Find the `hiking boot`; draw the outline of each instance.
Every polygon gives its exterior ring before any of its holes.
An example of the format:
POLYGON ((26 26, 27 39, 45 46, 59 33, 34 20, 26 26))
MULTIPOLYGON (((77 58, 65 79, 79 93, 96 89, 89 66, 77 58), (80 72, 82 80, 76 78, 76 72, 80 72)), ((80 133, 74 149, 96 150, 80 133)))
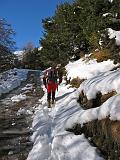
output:
POLYGON ((52 104, 56 103, 55 102, 55 100, 52 100, 52 104))
POLYGON ((50 99, 48 102, 48 108, 52 107, 51 106, 50 99))

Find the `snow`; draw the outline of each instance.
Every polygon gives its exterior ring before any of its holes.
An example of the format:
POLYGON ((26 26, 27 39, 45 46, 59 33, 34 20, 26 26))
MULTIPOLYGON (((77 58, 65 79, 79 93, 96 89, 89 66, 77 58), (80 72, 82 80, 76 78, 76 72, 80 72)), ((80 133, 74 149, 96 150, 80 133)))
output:
POLYGON ((28 97, 26 95, 22 94, 18 95, 16 95, 12 97, 11 96, 11 101, 14 102, 18 102, 22 100, 24 100, 28 97))
POLYGON ((111 118, 109 119, 114 121, 117 120, 119 121, 120 119, 120 96, 119 94, 110 98, 99 107, 86 110, 82 110, 78 112, 80 113, 73 114, 75 115, 71 117, 66 121, 65 128, 71 128, 76 124, 81 124, 81 126, 86 123, 97 119, 100 120, 104 119, 108 117, 111 118))
POLYGON ((120 69, 116 69, 118 70, 110 71, 103 73, 99 74, 99 75, 87 80, 88 81, 84 81, 84 84, 83 82, 80 88, 79 87, 80 93, 83 89, 83 91, 87 96, 87 97, 89 100, 95 98, 97 93, 100 92, 103 94, 109 93, 110 92, 114 90, 118 93, 120 94, 120 69))
POLYGON ((88 62, 84 61, 83 57, 82 59, 79 60, 75 62, 69 62, 69 64, 65 67, 68 73, 68 77, 71 77, 72 79, 77 77, 77 76, 81 78, 79 79, 86 79, 91 78, 103 72, 105 72, 111 70, 115 65, 114 66, 113 61, 109 60, 101 62, 102 63, 97 63, 97 61, 95 60, 89 60, 88 62))
POLYGON ((32 111, 24 108, 20 108, 17 112, 17 114, 16 112, 17 116, 24 115, 32 115, 34 113, 32 111))
POLYGON ((104 73, 100 73, 99 75, 95 76, 92 78, 90 78, 82 83, 79 89, 76 91, 78 95, 83 91, 83 92, 87 97, 88 101, 89 100, 96 98, 96 94, 100 92, 102 93, 102 95, 106 94, 110 92, 114 91, 118 92, 116 93, 118 94, 110 98, 99 107, 86 110, 83 110, 78 113, 76 111, 76 114, 68 120, 66 124, 66 128, 70 128, 74 126, 74 124, 79 123, 82 125, 85 123, 98 119, 99 120, 103 119, 107 117, 110 117, 111 120, 120 120, 120 81, 120 69, 117 69, 113 71, 108 71, 104 73))
POLYGON ((95 148, 90 146, 90 144, 86 140, 84 136, 85 135, 79 135, 77 136, 71 133, 65 132, 65 133, 54 138, 53 143, 53 147, 52 149, 53 151, 51 155, 51 159, 56 159, 73 160, 83 159, 88 160, 92 159, 93 160, 93 159, 102 160, 102 158, 98 157, 95 153, 95 148))
POLYGON ((15 51, 14 53, 18 58, 18 60, 22 60, 23 59, 24 51, 15 51))
POLYGON ((27 84, 26 86, 22 88, 22 91, 31 90, 33 89, 33 84, 27 84))
POLYGON ((24 51, 15 51, 14 54, 16 55, 20 55, 24 53, 24 51))
POLYGON ((42 50, 43 47, 41 45, 38 49, 38 51, 42 50))
POLYGON ((105 17, 109 15, 113 15, 110 13, 105 13, 104 15, 103 13, 103 17, 105 17))
POLYGON ((110 28, 106 29, 108 30, 108 34, 110 39, 115 38, 116 42, 116 43, 119 47, 120 43, 120 31, 116 31, 110 28))
POLYGON ((79 135, 75 135, 66 129, 71 128, 76 124, 81 124, 81 128, 85 123, 98 119, 99 120, 109 117, 112 120, 120 120, 120 69, 109 71, 115 67, 112 61, 108 60, 100 63, 98 63, 94 60, 87 61, 82 59, 74 62, 70 62, 66 67, 68 73, 68 77, 74 78, 78 77, 81 79, 86 79, 80 86, 78 89, 69 87, 71 85, 65 85, 64 80, 61 85, 60 85, 56 94, 56 100, 55 107, 53 104, 52 108, 47 108, 47 96, 46 89, 43 87, 45 93, 43 97, 39 101, 39 105, 35 108, 35 112, 33 116, 33 122, 32 124, 33 134, 31 137, 31 141, 33 141, 33 147, 28 156, 27 160, 104 160, 98 153, 96 147, 91 146, 88 139, 85 138, 84 134, 79 135), (104 94, 108 93, 114 90, 118 93, 110 98, 100 106, 95 108, 84 110, 77 101, 80 93, 83 91, 86 95, 88 99, 95 98, 97 93, 100 92, 104 94))
POLYGON ((21 82, 26 80, 27 76, 28 70, 24 69, 11 69, 11 70, 4 72, 0 74, 0 96, 5 93, 8 93, 12 90, 19 86, 20 86, 21 82))
POLYGON ((34 132, 31 138, 34 144, 32 149, 28 156, 27 160, 79 160, 92 160, 94 159, 99 160, 103 160, 103 158, 98 155, 96 151, 96 148, 91 146, 89 143, 89 141, 85 138, 83 134, 77 136, 72 133, 68 132, 64 129, 64 125, 68 118, 68 117, 72 116, 77 112, 81 110, 78 103, 76 106, 76 90, 72 88, 68 89, 68 87, 63 84, 59 87, 59 92, 57 93, 56 100, 55 108, 47 108, 46 99, 46 93, 44 96, 40 101, 41 104, 36 109, 32 127, 34 132))

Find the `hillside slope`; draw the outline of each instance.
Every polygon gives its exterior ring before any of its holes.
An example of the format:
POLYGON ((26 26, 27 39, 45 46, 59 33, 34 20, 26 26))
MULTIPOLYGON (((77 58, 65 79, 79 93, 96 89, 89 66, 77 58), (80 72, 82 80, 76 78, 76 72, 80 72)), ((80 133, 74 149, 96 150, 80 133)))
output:
MULTIPOLYGON (((98 160, 107 159, 111 154, 112 151, 114 156, 116 154, 115 150, 108 150, 107 149, 108 153, 94 143, 91 143, 91 140, 94 136, 92 131, 97 129, 97 127, 93 125, 92 127, 86 129, 91 129, 90 135, 88 130, 84 131, 84 126, 89 122, 93 122, 96 120, 103 120, 108 117, 110 121, 115 121, 116 119, 119 123, 120 112, 119 114, 119 92, 120 70, 109 71, 115 67, 112 61, 108 61, 100 63, 97 63, 95 60, 93 61, 86 62, 81 59, 75 62, 69 63, 66 67, 68 73, 68 77, 71 76, 74 78, 77 76, 80 78, 88 79, 82 83, 78 89, 74 88, 71 88, 71 85, 66 85, 66 82, 64 80, 59 87, 56 97, 56 104, 50 108, 47 107, 47 95, 46 91, 44 87, 45 94, 41 100, 40 98, 40 105, 36 109, 33 121, 32 127, 34 132, 31 138, 34 144, 32 149, 28 156, 27 160, 36 160, 40 159, 45 160, 91 160, 98 160), (84 109, 82 105, 78 101, 80 98, 82 92, 88 101, 96 97, 96 95, 99 91, 102 94, 106 94, 112 91, 112 90, 116 91, 116 95, 113 94, 113 97, 110 98, 101 105, 94 108, 88 109, 84 109), (84 68, 84 73, 82 72, 84 68), (85 134, 88 133, 88 135, 85 134)), ((112 157, 109 157, 112 160, 118 160, 112 157)), ((102 127, 106 128, 106 124, 102 127)), ((112 142, 115 142, 114 138, 112 142)))

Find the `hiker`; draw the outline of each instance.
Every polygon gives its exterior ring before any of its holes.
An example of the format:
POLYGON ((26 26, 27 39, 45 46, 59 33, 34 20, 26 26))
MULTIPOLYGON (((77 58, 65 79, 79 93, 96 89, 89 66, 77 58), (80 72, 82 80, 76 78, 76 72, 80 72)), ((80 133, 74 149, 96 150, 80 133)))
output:
POLYGON ((52 104, 54 104, 55 100, 55 94, 57 87, 57 77, 58 79, 57 71, 55 67, 53 67, 49 70, 45 72, 47 73, 45 73, 43 78, 43 82, 47 90, 47 97, 48 105, 50 108, 51 100, 52 98, 52 104))

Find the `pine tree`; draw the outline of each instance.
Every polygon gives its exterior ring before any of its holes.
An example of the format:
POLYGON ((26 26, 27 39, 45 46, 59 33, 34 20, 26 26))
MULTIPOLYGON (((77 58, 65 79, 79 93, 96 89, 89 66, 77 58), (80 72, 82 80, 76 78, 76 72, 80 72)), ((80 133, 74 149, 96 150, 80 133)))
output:
POLYGON ((54 16, 46 18, 43 22, 44 32, 44 36, 40 41, 41 44, 43 48, 42 47, 41 54, 41 60, 44 64, 48 66, 54 62, 55 63, 66 63, 74 57, 75 59, 79 58, 81 52, 86 53, 92 50, 105 48, 107 44, 109 41, 108 34, 106 28, 110 28, 108 27, 119 29, 120 24, 119 26, 120 7, 116 9, 116 5, 120 4, 119 0, 115 0, 111 3, 110 1, 106 0, 75 0, 72 4, 66 3, 57 6, 57 8, 54 16), (104 41, 101 47, 100 40, 104 41), (107 13, 108 15, 106 16, 103 15, 107 13))
POLYGON ((30 42, 24 46, 23 50, 24 50, 22 62, 21 62, 23 67, 29 69, 42 69, 43 67, 43 65, 41 61, 40 54, 38 48, 35 48, 33 44, 30 42))

